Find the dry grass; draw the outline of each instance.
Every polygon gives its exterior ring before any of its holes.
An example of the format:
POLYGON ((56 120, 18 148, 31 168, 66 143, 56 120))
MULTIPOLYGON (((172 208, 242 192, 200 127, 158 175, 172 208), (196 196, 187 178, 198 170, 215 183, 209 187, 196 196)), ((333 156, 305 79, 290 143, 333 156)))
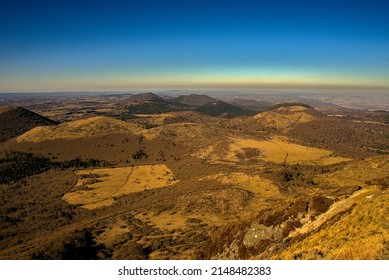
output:
POLYGON ((157 227, 164 231, 174 231, 176 230, 185 228, 186 224, 187 217, 183 215, 176 213, 173 214, 168 212, 164 212, 157 215, 155 215, 152 213, 148 213, 145 215, 140 214, 136 216, 134 216, 138 219, 145 221, 149 221, 157 227))
POLYGON ((0 106, 0 113, 2 113, 12 110, 13 108, 9 106, 0 106))
POLYGON ((208 134, 207 131, 207 127, 201 124, 191 123, 180 123, 176 124, 170 124, 141 131, 143 136, 149 140, 164 137, 173 137, 175 140, 180 141, 190 142, 194 140, 198 141, 204 138, 204 136, 208 134))
POLYGON ((115 168, 108 168, 88 170, 81 170, 76 173, 79 177, 78 181, 73 192, 68 193, 64 195, 63 199, 70 204, 80 205, 84 208, 89 209, 93 209, 104 206, 108 206, 113 203, 115 198, 128 194, 172 185, 178 182, 169 168, 162 164, 156 165, 147 165, 131 167, 115 168))
POLYGON ((316 219, 305 224, 300 228, 290 233, 288 237, 295 237, 299 235, 302 235, 310 233, 318 229, 327 222, 335 217, 335 216, 352 208, 355 202, 355 196, 366 195, 370 190, 360 190, 348 198, 339 201, 335 203, 324 213, 318 216, 316 219))
POLYGON ((129 133, 136 134, 140 133, 141 129, 139 125, 122 121, 116 119, 105 117, 94 117, 86 119, 61 124, 56 126, 40 126, 32 129, 16 138, 17 142, 22 142, 26 141, 31 142, 39 142, 47 140, 63 139, 68 140, 75 139, 79 139, 102 136, 103 135, 115 133, 129 133))
POLYGON ((389 164, 389 156, 381 156, 379 157, 369 158, 365 160, 360 160, 351 162, 342 167, 341 169, 333 172, 317 176, 315 179, 315 181, 335 186, 368 186, 370 181, 388 176, 389 164))
POLYGON ((204 215, 204 216, 211 215, 222 216, 225 218, 230 218, 234 215, 241 213, 247 206, 251 198, 250 193, 244 190, 231 188, 225 188, 225 189, 198 191, 195 193, 190 193, 179 196, 176 201, 174 210, 178 212, 187 214, 204 215))
POLYGON ((267 112, 262 113, 255 116, 254 115, 254 119, 263 125, 267 127, 274 128, 280 131, 286 131, 291 128, 295 125, 299 123, 303 123, 311 121, 317 119, 310 114, 306 113, 307 108, 300 106, 292 106, 290 107, 282 107, 275 111, 267 112))
POLYGON ((338 217, 338 221, 333 222, 322 228, 317 232, 298 242, 284 251, 280 254, 275 256, 276 259, 316 259, 320 258, 329 259, 388 259, 387 244, 389 237, 389 223, 387 219, 389 206, 389 193, 386 191, 382 192, 377 188, 373 188, 353 198, 353 202, 357 204, 350 214, 343 215, 338 217))
MULTIPOLYGON (((191 258, 196 250, 206 257, 233 258, 259 257, 285 259, 373 259, 377 258, 388 259, 388 196, 387 191, 389 156, 348 162, 326 167, 292 165, 327 165, 350 160, 346 158, 333 156, 332 148, 314 148, 293 143, 290 137, 275 136, 275 129, 266 129, 253 117, 241 118, 243 124, 205 118, 196 122, 197 115, 176 119, 181 123, 173 123, 175 114, 148 115, 138 121, 158 125, 158 127, 142 126, 104 117, 98 117, 61 124, 56 127, 38 127, 19 137, 25 143, 15 143, 14 147, 32 148, 34 152, 61 157, 59 151, 71 159, 77 156, 84 158, 105 157, 118 167, 70 172, 62 179, 55 173, 42 174, 42 181, 35 183, 29 178, 25 187, 21 181, 19 189, 9 186, 9 191, 4 192, 4 211, 8 220, 2 232, 4 247, 18 246, 13 252, 35 246, 50 236, 52 243, 57 242, 51 231, 58 236, 75 229, 90 228, 96 241, 111 250, 112 258, 191 258), (245 248, 243 238, 255 218, 262 227, 282 229, 282 238, 267 238, 265 243, 245 248), (131 156, 140 146, 149 156, 139 161, 131 161, 131 156), (177 183, 171 169, 182 181, 173 187, 163 188, 177 183), (200 249, 197 248, 207 239, 212 241, 200 249), (130 161, 143 166, 128 167, 130 161), (348 196, 359 187, 363 188, 353 196, 348 196), (34 217, 49 217, 42 222, 34 217), (136 135, 144 135, 143 144, 136 135), (47 200, 54 205, 45 208, 47 200), (244 124, 247 119, 256 124, 244 124), (162 162, 168 165, 148 165, 162 162), (56 189, 58 194, 47 196, 56 189), (55 175, 48 183, 49 174, 55 175), (20 226, 27 219, 31 221, 20 226), (53 146, 53 151, 45 148, 53 146)), ((299 107, 276 111, 274 127, 284 131, 295 124, 308 121, 313 117, 299 107)), ((1 255, 14 257, 11 250, 1 255)))
POLYGON ((165 119, 168 118, 173 117, 175 116, 171 113, 164 113, 160 114, 135 114, 133 115, 139 118, 143 118, 146 119, 152 123, 152 124, 157 125, 161 125, 163 124, 165 119))
POLYGON ((128 232, 129 234, 129 229, 125 221, 119 219, 113 223, 110 227, 110 228, 106 230, 101 234, 98 237, 96 241, 99 243, 105 244, 108 247, 112 247, 118 243, 126 239, 128 232))
POLYGON ((231 173, 219 173, 214 175, 210 175, 200 179, 200 181, 212 180, 216 180, 223 185, 229 185, 236 186, 243 189, 262 196, 269 197, 274 196, 278 196, 280 193, 277 187, 273 182, 267 179, 262 178, 257 175, 249 175, 245 173, 241 172, 233 172, 231 173))
POLYGON ((242 159, 259 160, 270 161, 276 163, 282 163, 310 165, 327 165, 351 160, 350 159, 341 157, 333 156, 332 151, 290 143, 287 137, 276 136, 268 140, 261 141, 247 138, 230 138, 229 143, 224 143, 228 141, 223 141, 213 145, 208 146, 197 151, 197 152, 192 155, 203 159, 207 159, 214 163, 236 163, 242 161, 242 159), (258 150, 256 154, 251 151, 253 150, 258 150), (224 149, 219 147, 220 146, 228 147, 224 149), (252 152, 249 156, 247 151, 252 152))

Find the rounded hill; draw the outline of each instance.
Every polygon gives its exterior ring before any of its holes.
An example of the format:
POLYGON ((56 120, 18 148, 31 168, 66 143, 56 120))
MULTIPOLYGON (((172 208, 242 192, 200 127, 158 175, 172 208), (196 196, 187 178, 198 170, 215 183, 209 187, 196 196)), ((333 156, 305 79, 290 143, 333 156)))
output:
POLYGON ((24 108, 15 106, 0 106, 0 129, 1 133, 0 138, 0 142, 2 142, 15 137, 24 133, 35 127, 44 125, 47 126, 54 125, 58 124, 58 123, 45 117, 24 108))
POLYGON ((240 116, 244 116, 253 114, 253 111, 245 109, 226 103, 222 101, 218 101, 214 102, 208 103, 195 109, 195 111, 208 115, 212 116, 231 117, 240 116))
POLYGON ((202 106, 208 103, 220 101, 218 100, 206 95, 192 94, 188 95, 181 95, 174 100, 182 104, 194 106, 202 106))
POLYGON ((114 133, 116 134, 121 133, 136 133, 141 130, 140 126, 132 123, 129 123, 112 118, 100 116, 66 123, 55 126, 42 126, 36 127, 16 138, 18 142, 28 141, 31 142, 39 142, 47 140, 62 139, 82 139, 101 136, 114 133))
POLYGON ((131 103, 135 102, 139 102, 154 101, 152 102, 158 101, 162 101, 163 99, 157 95, 151 92, 146 92, 148 93, 143 93, 134 95, 127 98, 122 101, 123 104, 131 103))
POLYGON ((266 127, 273 128, 279 131, 287 131, 293 127, 298 124, 312 121, 320 117, 320 113, 310 106, 302 103, 282 103, 271 107, 268 111, 255 115, 254 119, 264 126, 266 127))

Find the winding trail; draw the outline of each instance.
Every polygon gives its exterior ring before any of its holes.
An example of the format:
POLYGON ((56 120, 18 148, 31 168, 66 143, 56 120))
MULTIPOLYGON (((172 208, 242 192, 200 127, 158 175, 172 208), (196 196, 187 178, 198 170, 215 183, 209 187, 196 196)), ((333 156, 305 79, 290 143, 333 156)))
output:
POLYGON ((115 190, 114 190, 105 197, 89 203, 84 204, 84 206, 98 203, 106 200, 114 198, 112 196, 124 187, 127 183, 129 179, 132 174, 134 167, 135 166, 131 166, 131 169, 129 173, 126 178, 125 182, 115 190))

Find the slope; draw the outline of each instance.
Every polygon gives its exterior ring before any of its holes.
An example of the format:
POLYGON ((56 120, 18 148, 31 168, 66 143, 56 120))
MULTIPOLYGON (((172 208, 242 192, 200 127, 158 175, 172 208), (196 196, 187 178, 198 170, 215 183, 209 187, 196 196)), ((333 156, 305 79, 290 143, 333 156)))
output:
POLYGON ((286 132, 298 124, 303 123, 309 122, 318 118, 320 115, 318 112, 308 105, 291 103, 293 104, 286 103, 273 106, 269 111, 255 115, 253 118, 258 122, 264 126, 270 128, 274 129, 281 132, 286 132))
POLYGON ((192 94, 188 94, 190 95, 181 95, 173 100, 179 103, 194 106, 200 106, 204 105, 208 103, 220 101, 218 100, 206 95, 192 94))
POLYGON ((37 126, 46 125, 55 125, 58 123, 33 112, 21 107, 0 106, 0 132, 1 130, 0 138, 0 142, 2 142, 22 134, 27 131, 37 126))

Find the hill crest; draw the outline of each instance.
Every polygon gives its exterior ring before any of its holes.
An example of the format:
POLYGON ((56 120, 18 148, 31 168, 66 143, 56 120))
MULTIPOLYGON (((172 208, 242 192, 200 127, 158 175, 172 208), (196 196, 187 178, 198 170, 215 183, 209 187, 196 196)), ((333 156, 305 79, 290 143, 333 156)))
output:
POLYGON ((54 125, 59 124, 54 121, 36 113, 22 107, 14 106, 0 106, 0 131, 2 132, 0 138, 0 142, 8 140, 24 133, 35 127, 42 125, 54 125))
POLYGON ((321 115, 316 110, 308 105, 300 103, 282 103, 284 104, 279 104, 272 107, 267 111, 254 116, 254 119, 266 127, 273 128, 279 131, 289 131, 293 127, 298 124, 308 122, 316 119, 321 115))
POLYGON ((23 134, 17 137, 17 142, 22 142, 26 141, 33 142, 41 142, 46 140, 65 139, 75 139, 90 138, 115 133, 132 133, 136 134, 142 129, 139 125, 122 121, 117 119, 103 116, 99 116, 60 124, 54 127, 48 126, 38 126, 23 134))
POLYGON ((208 103, 220 101, 207 95, 194 94, 191 94, 187 95, 181 95, 174 100, 182 104, 194 106, 200 106, 204 105, 208 103))
POLYGON ((214 116, 231 117, 240 116, 245 116, 253 114, 253 111, 241 108, 242 107, 235 106, 222 101, 214 101, 201 106, 200 106, 194 110, 196 111, 207 115, 214 116))
POLYGON ((138 102, 157 101, 162 101, 163 99, 159 96, 151 92, 145 92, 147 93, 142 93, 131 96, 123 100, 122 103, 129 103, 138 102))

